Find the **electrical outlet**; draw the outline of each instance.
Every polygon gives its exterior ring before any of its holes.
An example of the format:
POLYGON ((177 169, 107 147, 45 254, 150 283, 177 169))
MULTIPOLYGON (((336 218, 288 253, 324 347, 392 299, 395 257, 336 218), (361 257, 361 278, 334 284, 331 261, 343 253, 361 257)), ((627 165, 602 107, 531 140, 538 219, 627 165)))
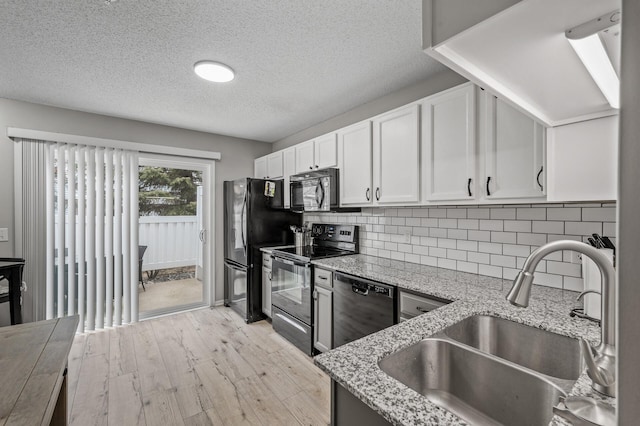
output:
POLYGON ((9 241, 8 230, 8 228, 0 228, 0 242, 5 242, 9 241))
POLYGON ((411 232, 408 230, 407 230, 403 232, 404 238, 404 242, 407 243, 411 243, 411 232))
POLYGON ((578 264, 582 263, 582 254, 574 251, 571 251, 571 263, 574 263, 578 264))

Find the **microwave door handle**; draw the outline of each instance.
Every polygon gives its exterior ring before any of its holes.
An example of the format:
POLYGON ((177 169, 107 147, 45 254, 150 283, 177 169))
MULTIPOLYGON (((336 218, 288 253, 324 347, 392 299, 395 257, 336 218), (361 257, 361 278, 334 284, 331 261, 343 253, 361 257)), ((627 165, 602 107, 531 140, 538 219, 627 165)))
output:
POLYGON ((326 192, 323 184, 322 180, 318 180, 318 185, 321 191, 321 197, 318 205, 319 209, 323 210, 324 209, 323 207, 324 205, 326 192))

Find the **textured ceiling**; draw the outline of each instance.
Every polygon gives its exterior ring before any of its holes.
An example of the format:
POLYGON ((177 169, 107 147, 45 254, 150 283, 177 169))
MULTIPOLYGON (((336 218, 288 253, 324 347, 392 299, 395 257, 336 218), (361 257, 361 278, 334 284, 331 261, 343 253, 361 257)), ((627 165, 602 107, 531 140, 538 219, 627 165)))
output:
POLYGON ((218 0, 119 0, 108 5, 102 0, 0 0, 0 97, 8 98, 258 140, 275 141, 369 101, 426 78, 445 69, 421 51, 421 2, 417 0, 372 1, 368 0, 280 0, 276 1, 218 0), (206 59, 224 62, 236 70, 236 80, 226 84, 209 83, 197 77, 192 70, 193 63, 206 59))

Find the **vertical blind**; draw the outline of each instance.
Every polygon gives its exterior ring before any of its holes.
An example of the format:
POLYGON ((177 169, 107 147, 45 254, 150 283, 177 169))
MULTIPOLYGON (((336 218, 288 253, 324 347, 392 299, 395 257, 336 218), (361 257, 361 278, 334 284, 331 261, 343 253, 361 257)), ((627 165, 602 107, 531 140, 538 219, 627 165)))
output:
POLYGON ((78 314, 80 318, 80 331, 98 329, 138 321, 138 153, 133 151, 48 142, 40 142, 44 145, 45 207, 41 217, 45 219, 46 239, 46 274, 46 319, 78 314))

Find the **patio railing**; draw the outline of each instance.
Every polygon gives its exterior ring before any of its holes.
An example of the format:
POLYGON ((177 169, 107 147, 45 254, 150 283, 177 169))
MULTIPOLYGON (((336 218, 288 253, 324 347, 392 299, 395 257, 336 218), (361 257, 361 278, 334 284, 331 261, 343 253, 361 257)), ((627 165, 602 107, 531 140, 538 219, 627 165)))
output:
POLYGON ((154 270, 195 265, 201 266, 201 256, 197 255, 203 249, 199 237, 200 227, 196 216, 144 216, 139 218, 139 244, 148 246, 143 261, 143 271, 154 270))

